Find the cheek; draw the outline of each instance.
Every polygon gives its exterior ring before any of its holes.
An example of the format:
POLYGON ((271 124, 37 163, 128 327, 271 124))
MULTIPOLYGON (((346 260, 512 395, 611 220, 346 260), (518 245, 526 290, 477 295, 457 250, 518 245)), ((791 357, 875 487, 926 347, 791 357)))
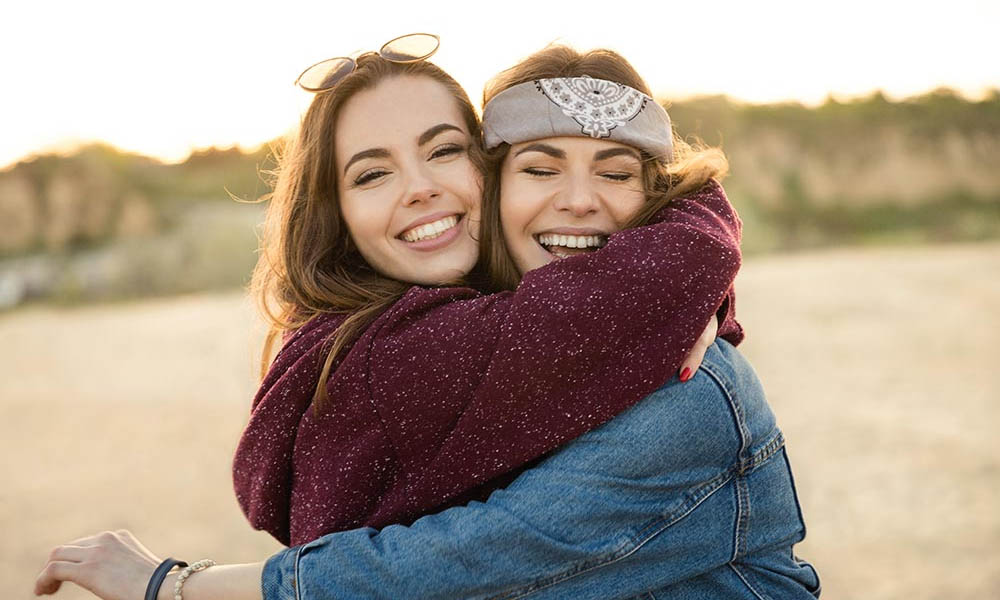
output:
POLYGON ((469 162, 466 174, 464 189, 462 193, 463 201, 471 214, 477 218, 480 212, 482 202, 483 190, 483 181, 480 172, 469 162))
POLYGON ((612 215, 617 224, 620 228, 630 220, 641 208, 645 202, 645 197, 644 193, 638 192, 630 192, 619 195, 612 202, 612 215))
POLYGON ((342 194, 340 196, 340 213, 343 220, 351 234, 355 235, 359 225, 364 222, 359 213, 360 205, 351 196, 342 194))
POLYGON ((509 240, 514 239, 523 232, 526 223, 526 219, 521 206, 512 199, 516 197, 513 193, 501 195, 500 206, 500 218, 501 226, 504 232, 504 237, 509 240))
POLYGON ((501 186, 500 212, 501 224, 504 228, 505 234, 514 236, 525 235, 525 230, 544 207, 544 202, 539 195, 531 186, 520 185, 516 178, 512 183, 501 186))
POLYGON ((377 198, 350 196, 341 199, 341 214, 354 242, 367 260, 371 260, 368 251, 377 240, 383 237, 388 224, 388 218, 380 208, 377 198))

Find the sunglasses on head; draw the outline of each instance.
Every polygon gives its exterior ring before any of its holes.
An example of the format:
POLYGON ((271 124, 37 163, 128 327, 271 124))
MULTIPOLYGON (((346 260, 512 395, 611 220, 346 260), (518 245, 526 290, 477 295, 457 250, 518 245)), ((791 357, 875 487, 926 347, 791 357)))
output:
MULTIPOLYGON (((438 35, 423 33, 414 33, 397 37, 384 44, 378 51, 365 53, 360 56, 375 54, 390 62, 401 63, 413 63, 427 59, 437 51, 440 43, 438 35)), ((336 57, 324 60, 308 67, 296 79, 295 84, 305 90, 312 92, 321 92, 330 89, 357 68, 357 59, 350 57, 336 57)))

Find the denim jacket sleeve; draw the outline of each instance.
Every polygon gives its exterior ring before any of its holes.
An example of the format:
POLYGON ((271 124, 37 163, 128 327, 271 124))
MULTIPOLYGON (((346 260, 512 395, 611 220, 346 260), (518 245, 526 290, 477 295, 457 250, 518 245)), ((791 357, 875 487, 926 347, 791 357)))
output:
MULTIPOLYGON (((702 369, 685 385, 675 379, 605 425, 581 436, 521 475, 508 488, 495 491, 485 503, 474 502, 419 519, 409 526, 392 525, 379 530, 365 528, 330 534, 309 543, 280 552, 266 562, 262 578, 264 600, 308 600, 357 598, 488 599, 624 599, 701 577, 722 566, 745 563, 745 571, 752 575, 761 552, 777 553, 785 563, 792 559, 791 546, 805 534, 782 448, 784 444, 755 377, 733 365, 746 364, 727 343, 719 341, 709 351, 702 369), (743 507, 754 506, 748 518, 743 507)), ((773 581, 779 578, 769 566, 759 579, 777 590, 772 598, 812 597, 796 579, 785 578, 780 589, 773 581)), ((806 570, 790 562, 780 568, 801 578, 806 570)))
MULTIPOLYGON (((521 520, 514 514, 478 502, 419 520, 410 527, 391 526, 379 531, 369 527, 331 534, 304 545, 285 549, 267 560, 262 577, 263 600, 326 600, 356 598, 485 599, 518 598, 551 584, 561 583, 562 579, 548 576, 577 560, 588 550, 578 546, 567 547, 521 520), (462 548, 503 549, 498 552, 463 552, 462 548), (527 552, 510 552, 520 548, 529 548, 527 552)), ((573 598, 613 599, 606 589, 592 588, 593 596, 573 594, 573 598)), ((674 581, 682 581, 695 573, 686 573, 674 581)), ((629 591, 642 592, 647 588, 629 591)))

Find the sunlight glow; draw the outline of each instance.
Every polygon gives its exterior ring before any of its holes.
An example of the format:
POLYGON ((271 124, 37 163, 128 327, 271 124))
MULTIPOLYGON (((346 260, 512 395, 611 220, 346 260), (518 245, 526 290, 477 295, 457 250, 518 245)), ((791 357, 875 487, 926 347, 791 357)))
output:
POLYGON ((477 105, 486 79, 552 41, 567 43, 579 48, 610 47, 628 57, 663 100, 719 93, 750 102, 798 101, 815 105, 831 94, 841 100, 880 90, 897 99, 947 85, 975 98, 1000 85, 993 40, 1000 21, 1000 3, 966 0, 923 6, 908 2, 845 1, 826 4, 779 1, 713 3, 711 13, 693 3, 636 2, 613 7, 621 14, 591 13, 582 5, 575 11, 540 2, 518 0, 472 8, 466 3, 353 3, 176 2, 157 4, 100 1, 92 3, 23 2, 6 10, 7 31, 0 39, 4 91, 0 116, 0 167, 38 151, 61 150, 95 139, 170 161, 182 160, 194 147, 239 145, 248 149, 290 131, 311 97, 291 85, 301 68, 323 58, 374 48, 400 33, 429 30, 442 36, 442 47, 433 60, 462 82, 477 105))

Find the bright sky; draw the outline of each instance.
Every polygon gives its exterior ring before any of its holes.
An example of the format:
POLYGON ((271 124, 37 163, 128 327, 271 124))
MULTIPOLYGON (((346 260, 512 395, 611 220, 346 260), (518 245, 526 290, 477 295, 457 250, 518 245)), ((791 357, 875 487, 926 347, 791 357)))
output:
POLYGON ((201 1, 142 2, 21 0, 4 8, 0 44, 0 168, 30 153, 96 140, 168 160, 182 160, 192 148, 238 144, 249 148, 293 129, 311 97, 291 84, 302 68, 322 59, 375 48, 399 34, 422 31, 440 34, 443 44, 433 60, 462 82, 477 105, 486 79, 554 40, 580 48, 609 47, 627 57, 662 99, 719 93, 754 102, 794 99, 815 105, 830 93, 845 99, 881 89, 892 97, 904 97, 946 85, 975 97, 1000 84, 996 36, 1000 26, 1000 3, 995 0, 934 2, 855 0, 821 3, 800 0, 552 2, 521 0, 445 2, 384 0, 303 2, 201 1))

